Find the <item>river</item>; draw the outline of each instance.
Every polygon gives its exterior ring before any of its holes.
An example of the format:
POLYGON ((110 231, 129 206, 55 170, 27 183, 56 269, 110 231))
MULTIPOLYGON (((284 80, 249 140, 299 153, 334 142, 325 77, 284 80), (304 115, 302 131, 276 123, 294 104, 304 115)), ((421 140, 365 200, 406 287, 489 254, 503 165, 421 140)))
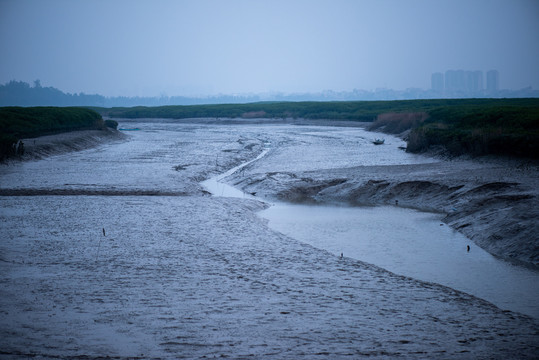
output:
MULTIPOLYGON (((343 255, 372 264, 395 273, 421 280, 440 284, 468 293, 493 303, 502 309, 520 312, 539 319, 539 272, 498 259, 474 244, 471 240, 441 223, 443 215, 417 211, 396 206, 360 207, 318 205, 302 205, 271 201, 269 208, 260 212, 260 216, 268 220, 271 228, 293 238, 330 252, 336 256, 343 255)), ((254 196, 221 182, 227 177, 253 162, 264 158, 270 151, 270 145, 266 144, 267 148, 257 157, 203 183, 208 190, 217 196, 258 199, 254 196)), ((382 162, 388 163, 392 156, 386 153, 382 162)), ((312 165, 308 159, 297 159, 293 162, 303 162, 312 165)), ((367 159, 374 162, 376 157, 370 154, 367 159)), ((399 150, 393 149, 396 158, 400 155, 399 150)), ((395 143, 399 139, 391 138, 395 143)))
MULTIPOLYGON (((0 219, 2 238, 0 245, 0 347, 5 358, 94 358, 98 357, 184 359, 217 357, 281 359, 322 358, 347 359, 371 356, 382 358, 505 358, 509 357, 532 358, 537 354, 537 320, 509 311, 504 311, 483 300, 435 283, 417 280, 419 276, 403 276, 395 269, 386 270, 353 251, 354 232, 366 235, 354 219, 368 217, 372 226, 379 212, 403 211, 402 220, 418 215, 416 227, 452 234, 435 216, 396 208, 355 209, 299 207, 279 203, 270 208, 256 197, 236 192, 236 197, 209 196, 200 183, 213 178, 217 195, 225 195, 226 175, 243 169, 242 164, 260 169, 286 171, 357 165, 364 161, 388 163, 432 162, 397 150, 398 140, 385 138, 388 145, 359 157, 357 143, 367 149, 373 135, 359 128, 279 124, 228 124, 153 120, 141 122, 121 121, 121 127, 141 129, 129 132, 129 139, 78 152, 57 155, 40 160, 0 166, 0 219), (277 231, 277 220, 262 219, 272 211, 304 229, 293 234, 284 228, 277 231), (328 223, 313 221, 318 210, 335 214, 328 223)), ((396 257, 398 243, 373 244, 374 236, 366 249, 396 257)), ((395 241, 390 235, 410 228, 397 229, 397 221, 392 229, 376 224, 371 233, 395 241)), ((472 260, 480 254, 476 246, 467 254, 461 241, 454 250, 472 260)))

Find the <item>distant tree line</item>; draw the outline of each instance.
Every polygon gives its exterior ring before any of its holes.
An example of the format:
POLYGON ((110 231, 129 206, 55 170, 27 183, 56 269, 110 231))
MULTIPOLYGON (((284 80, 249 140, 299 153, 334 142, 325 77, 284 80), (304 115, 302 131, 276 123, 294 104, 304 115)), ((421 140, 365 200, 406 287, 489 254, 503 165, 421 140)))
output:
MULTIPOLYGON (((91 95, 81 93, 75 94, 65 93, 53 87, 43 87, 39 80, 34 81, 33 86, 25 82, 12 80, 4 85, 0 85, 0 106, 80 106, 113 107, 156 106, 180 105, 229 104, 242 104, 256 102, 297 102, 364 101, 422 99, 433 99, 446 97, 434 90, 408 89, 400 91, 389 89, 378 89, 374 91, 359 90, 347 91, 326 91, 315 93, 304 93, 286 94, 280 93, 241 95, 222 95, 199 97, 176 96, 142 97, 128 97, 124 96, 110 97, 95 94, 91 95)), ((539 91, 531 88, 526 88, 516 91, 502 90, 488 96, 499 98, 539 97, 539 91)))
POLYGON ((105 106, 105 97, 98 95, 88 95, 83 93, 75 94, 65 93, 53 87, 42 87, 39 80, 35 80, 33 88, 27 83, 19 81, 12 81, 4 85, 0 85, 0 106, 105 106))
POLYGON ((115 118, 164 118, 177 119, 210 117, 217 118, 295 118, 341 120, 347 120, 371 122, 377 119, 380 114, 388 113, 425 112, 438 108, 457 106, 478 106, 495 107, 504 105, 515 106, 537 106, 539 99, 427 99, 423 100, 366 101, 296 102, 264 102, 241 104, 222 104, 178 106, 143 107, 92 108, 103 115, 115 118))
POLYGON ((60 90, 53 87, 43 87, 39 80, 35 80, 33 86, 25 82, 14 80, 0 86, 0 106, 82 106, 105 107, 116 107, 121 106, 125 107, 140 106, 157 106, 175 104, 191 104, 226 103, 240 103, 251 102, 260 100, 259 96, 240 96, 224 95, 209 97, 202 97, 198 98, 194 97, 174 96, 170 97, 166 96, 154 97, 128 97, 124 96, 112 97, 107 97, 95 94, 93 95, 82 93, 75 94, 65 93, 60 90))

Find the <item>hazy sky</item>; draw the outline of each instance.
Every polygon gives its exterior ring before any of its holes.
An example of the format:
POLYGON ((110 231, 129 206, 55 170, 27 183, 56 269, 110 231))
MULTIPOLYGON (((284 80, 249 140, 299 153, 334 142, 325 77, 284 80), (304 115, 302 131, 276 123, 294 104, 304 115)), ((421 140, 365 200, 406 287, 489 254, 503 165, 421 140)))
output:
POLYGON ((518 89, 529 86, 539 89, 539 0, 231 0, 124 0, 0 0, 0 85, 14 79, 29 82, 39 78, 43 86, 54 86, 66 92, 97 93, 108 96, 204 95, 278 91, 287 93, 386 88, 403 89, 411 87, 430 88, 430 73, 453 69, 476 70, 499 69, 501 88, 518 89))

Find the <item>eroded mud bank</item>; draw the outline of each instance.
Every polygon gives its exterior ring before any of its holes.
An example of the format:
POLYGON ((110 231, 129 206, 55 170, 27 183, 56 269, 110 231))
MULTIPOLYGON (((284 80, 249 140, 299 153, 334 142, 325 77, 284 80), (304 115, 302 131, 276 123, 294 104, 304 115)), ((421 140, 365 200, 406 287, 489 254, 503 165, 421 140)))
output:
POLYGON ((539 181, 539 170, 536 164, 497 159, 490 159, 481 161, 466 160, 440 161, 424 164, 366 166, 297 172, 262 172, 252 167, 248 175, 237 174, 231 182, 247 191, 271 198, 298 203, 343 203, 357 206, 366 205, 394 205, 447 214, 444 221, 471 239, 484 249, 496 256, 532 266, 539 266, 539 205, 538 201, 539 181))
POLYGON ((42 159, 53 155, 57 155, 96 147, 104 143, 125 140, 128 136, 119 131, 108 128, 101 130, 85 130, 68 132, 34 138, 22 139, 25 151, 23 155, 8 160, 8 162, 24 161, 42 159))

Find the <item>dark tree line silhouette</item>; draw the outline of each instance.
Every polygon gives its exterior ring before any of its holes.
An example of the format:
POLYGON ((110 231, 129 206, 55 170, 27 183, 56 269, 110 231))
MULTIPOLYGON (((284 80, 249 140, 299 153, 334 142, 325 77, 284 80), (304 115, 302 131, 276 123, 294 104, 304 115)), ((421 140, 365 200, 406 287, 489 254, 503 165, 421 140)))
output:
POLYGON ((35 80, 33 86, 25 82, 13 80, 3 85, 0 85, 0 106, 77 106, 108 107, 159 106, 177 104, 190 105, 214 103, 241 103, 259 101, 259 96, 242 96, 222 95, 211 97, 205 97, 197 98, 180 96, 140 97, 128 97, 124 96, 108 97, 96 94, 91 95, 83 93, 73 94, 65 93, 58 89, 53 87, 43 87, 39 80, 35 80))
MULTIPOLYGON (((33 86, 25 82, 12 80, 4 85, 0 85, 0 106, 73 106, 112 107, 157 106, 182 105, 227 104, 241 104, 265 101, 266 102, 292 102, 365 101, 370 101, 424 99, 434 99, 445 98, 435 91, 418 89, 408 89, 401 91, 389 89, 381 89, 374 91, 357 90, 337 92, 333 91, 325 91, 318 93, 307 93, 285 94, 280 93, 264 94, 230 95, 219 95, 199 97, 175 96, 162 95, 158 97, 129 97, 125 96, 107 97, 97 94, 91 95, 83 93, 74 94, 66 93, 53 87, 43 87, 39 80, 35 80, 33 86)), ((498 91, 493 98, 510 98, 539 97, 539 91, 529 88, 515 91, 509 90, 498 91)))
POLYGON ((99 95, 88 95, 83 93, 75 94, 65 93, 53 87, 42 87, 39 80, 34 81, 33 88, 30 84, 20 81, 14 81, 14 80, 4 85, 0 85, 0 106, 105 106, 106 97, 99 95))

